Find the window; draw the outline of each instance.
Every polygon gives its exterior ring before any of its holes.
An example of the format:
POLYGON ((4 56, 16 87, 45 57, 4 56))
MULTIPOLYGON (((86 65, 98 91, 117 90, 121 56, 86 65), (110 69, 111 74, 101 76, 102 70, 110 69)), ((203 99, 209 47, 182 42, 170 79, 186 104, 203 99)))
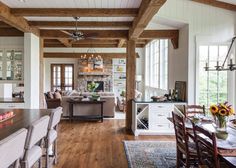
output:
POLYGON ((228 97, 228 76, 227 71, 205 71, 204 67, 206 66, 206 62, 208 63, 209 67, 213 67, 216 66, 218 60, 220 65, 222 65, 228 50, 228 46, 226 45, 200 45, 199 48, 199 62, 198 91, 198 103, 204 105, 208 107, 212 104, 226 101, 228 97))
POLYGON ((168 78, 168 40, 166 39, 162 40, 155 40, 151 42, 148 44, 147 45, 145 49, 146 54, 146 64, 145 66, 146 68, 145 72, 146 76, 145 83, 147 87, 155 88, 158 89, 167 90, 168 84, 167 82, 168 78))
POLYGON ((57 89, 60 90, 73 90, 74 88, 74 68, 73 64, 51 64, 51 90, 53 90, 53 91, 57 89))

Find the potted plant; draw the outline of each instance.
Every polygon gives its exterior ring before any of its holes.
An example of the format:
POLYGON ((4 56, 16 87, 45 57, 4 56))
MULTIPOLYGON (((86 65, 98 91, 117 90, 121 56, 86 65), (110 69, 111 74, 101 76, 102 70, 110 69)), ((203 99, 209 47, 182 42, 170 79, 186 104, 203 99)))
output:
POLYGON ((98 88, 99 84, 98 83, 92 82, 88 84, 88 90, 89 92, 93 92, 92 95, 92 100, 96 100, 95 101, 99 99, 101 97, 94 91, 98 88))

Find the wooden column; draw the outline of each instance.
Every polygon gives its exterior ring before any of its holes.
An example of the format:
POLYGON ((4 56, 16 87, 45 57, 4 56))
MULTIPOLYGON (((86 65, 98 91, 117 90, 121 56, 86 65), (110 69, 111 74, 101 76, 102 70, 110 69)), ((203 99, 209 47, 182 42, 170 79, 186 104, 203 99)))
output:
POLYGON ((40 90, 39 88, 40 92, 40 97, 39 102, 40 100, 39 104, 40 108, 46 108, 46 105, 44 99, 45 99, 44 94, 44 54, 43 50, 44 46, 44 39, 42 38, 40 38, 40 90))
POLYGON ((127 55, 126 70, 126 128, 129 130, 131 130, 132 120, 132 99, 136 98, 135 97, 135 83, 136 65, 136 60, 135 45, 135 41, 133 40, 128 40, 127 43, 127 47, 126 51, 127 55))

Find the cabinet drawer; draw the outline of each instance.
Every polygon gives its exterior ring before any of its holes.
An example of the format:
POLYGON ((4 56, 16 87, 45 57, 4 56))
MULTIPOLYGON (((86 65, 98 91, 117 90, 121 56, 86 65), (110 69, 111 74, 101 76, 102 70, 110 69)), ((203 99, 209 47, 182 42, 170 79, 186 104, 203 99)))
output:
POLYGON ((150 124, 150 129, 153 130, 160 131, 161 132, 166 130, 170 130, 170 127, 168 123, 154 123, 150 124))
POLYGON ((170 105, 160 104, 153 104, 149 105, 150 112, 154 112, 152 113, 157 112, 161 112, 159 113, 164 112, 170 112, 174 109, 174 105, 170 105))
POLYGON ((0 108, 16 109, 20 108, 19 109, 25 108, 24 107, 24 103, 0 103, 0 108))

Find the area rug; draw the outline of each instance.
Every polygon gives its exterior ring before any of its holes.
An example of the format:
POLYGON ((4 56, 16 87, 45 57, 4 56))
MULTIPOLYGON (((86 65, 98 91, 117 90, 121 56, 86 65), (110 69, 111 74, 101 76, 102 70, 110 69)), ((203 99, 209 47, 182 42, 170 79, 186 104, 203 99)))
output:
POLYGON ((124 141, 124 146, 128 162, 129 168, 172 168, 176 167, 176 144, 175 142, 167 141, 124 141))

